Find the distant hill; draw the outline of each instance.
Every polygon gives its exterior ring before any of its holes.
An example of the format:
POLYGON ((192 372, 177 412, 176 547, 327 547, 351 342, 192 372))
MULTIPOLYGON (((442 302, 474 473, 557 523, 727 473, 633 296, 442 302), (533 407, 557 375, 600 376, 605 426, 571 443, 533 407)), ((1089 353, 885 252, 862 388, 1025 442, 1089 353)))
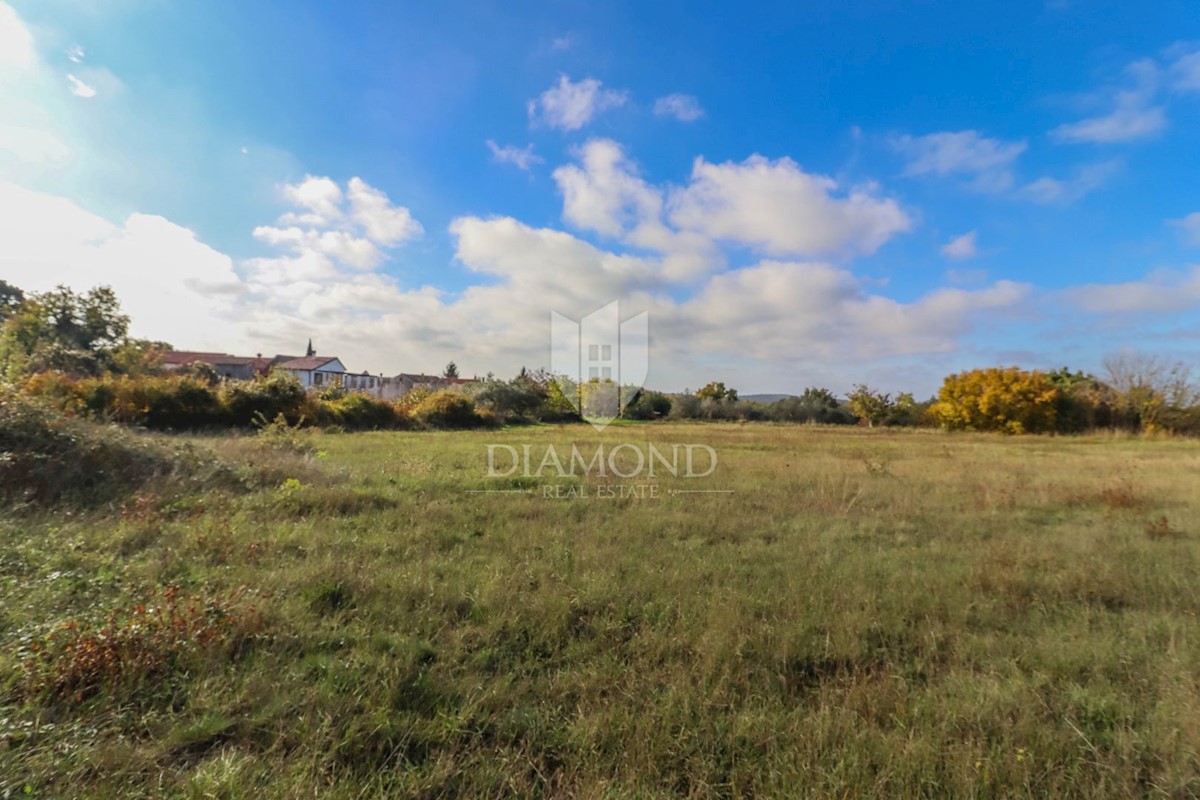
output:
POLYGON ((740 399, 761 403, 772 403, 779 400, 796 396, 791 394, 751 394, 747 395, 739 395, 740 399))

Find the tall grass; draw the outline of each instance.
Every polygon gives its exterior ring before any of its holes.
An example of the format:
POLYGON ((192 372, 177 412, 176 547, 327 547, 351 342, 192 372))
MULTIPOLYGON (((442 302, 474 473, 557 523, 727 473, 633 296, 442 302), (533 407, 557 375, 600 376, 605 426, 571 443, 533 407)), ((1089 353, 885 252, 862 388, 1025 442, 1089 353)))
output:
POLYGON ((52 513, 0 520, 0 790, 37 796, 322 797, 1188 797, 1200 794, 1200 546, 1200 451, 1193 442, 1095 437, 1036 439, 777 425, 630 425, 595 432, 579 426, 450 433, 389 432, 314 436, 315 451, 298 455, 249 437, 196 439, 228 462, 276 458, 278 470, 255 491, 193 506, 132 508, 125 515, 52 513), (129 610, 167 591, 236 612, 238 624, 197 644, 168 637, 144 683, 122 666, 121 679, 92 681, 80 702, 30 688, 55 669, 60 650, 27 667, 27 649, 70 622, 128 631, 129 610), (591 448, 616 442, 707 443, 720 455, 717 472, 699 484, 732 494, 669 494, 698 484, 666 476, 657 500, 595 497, 613 479, 486 478, 486 444, 591 448), (589 499, 551 500, 541 490, 556 482, 591 490, 589 499))

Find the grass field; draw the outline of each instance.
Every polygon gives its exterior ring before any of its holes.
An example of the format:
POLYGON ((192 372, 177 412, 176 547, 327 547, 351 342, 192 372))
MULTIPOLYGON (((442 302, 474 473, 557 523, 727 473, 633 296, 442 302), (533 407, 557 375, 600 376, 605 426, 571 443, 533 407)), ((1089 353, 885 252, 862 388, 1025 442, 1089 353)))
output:
POLYGON ((0 797, 865 797, 1195 797, 1200 786, 1200 443, 1126 438, 1016 438, 786 426, 656 423, 609 427, 536 427, 484 432, 312 435, 313 455, 295 455, 246 438, 197 438, 195 445, 274 472, 268 489, 129 500, 123 510, 3 515, 0 525, 0 797), (486 444, 610 446, 625 442, 706 443, 719 454, 717 471, 705 479, 659 478, 656 498, 594 496, 614 479, 486 478, 486 444), (587 498, 545 498, 551 484, 590 489, 587 498), (692 488, 732 490, 729 494, 670 494, 692 488), (532 490, 532 494, 478 494, 488 488, 532 490))

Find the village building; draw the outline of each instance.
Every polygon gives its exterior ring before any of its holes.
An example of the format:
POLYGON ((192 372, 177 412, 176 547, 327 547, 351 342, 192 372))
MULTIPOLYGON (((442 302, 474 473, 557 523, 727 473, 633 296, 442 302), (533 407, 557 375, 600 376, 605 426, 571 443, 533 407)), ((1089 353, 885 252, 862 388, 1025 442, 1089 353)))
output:
POLYGON ((317 356, 310 339, 304 356, 278 354, 268 359, 259 354, 254 357, 237 356, 223 353, 192 351, 168 351, 161 356, 163 368, 170 372, 180 371, 198 363, 209 364, 222 380, 250 380, 258 376, 266 376, 277 368, 292 374, 306 390, 317 391, 329 388, 339 388, 351 392, 362 392, 390 401, 403 397, 416 388, 425 388, 433 391, 473 383, 467 379, 422 374, 401 373, 393 377, 386 377, 365 372, 357 373, 349 372, 339 358, 334 356, 317 356))

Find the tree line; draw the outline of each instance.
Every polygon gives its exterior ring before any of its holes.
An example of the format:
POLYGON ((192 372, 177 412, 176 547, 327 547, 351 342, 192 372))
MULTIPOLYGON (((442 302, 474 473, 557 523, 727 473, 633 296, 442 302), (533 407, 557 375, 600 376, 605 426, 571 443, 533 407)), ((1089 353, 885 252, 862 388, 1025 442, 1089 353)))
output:
MULTIPOLYGON (((165 375, 158 360, 169 344, 129 337, 129 320, 112 290, 102 286, 80 294, 62 286, 44 293, 26 293, 0 279, 0 382, 31 396, 43 397, 66 412, 161 429, 248 426, 270 421, 348 428, 454 427, 580 420, 575 406, 549 371, 523 369, 508 381, 491 375, 452 390, 431 391, 420 387, 395 403, 330 387, 316 393, 305 392, 289 374, 278 373, 248 381, 221 383, 212 368, 203 364, 165 375)), ((920 402, 910 393, 890 394, 860 383, 843 395, 819 386, 767 403, 740 398, 736 389, 718 381, 676 394, 636 388, 621 417, 636 420, 734 420, 884 427, 935 427, 1014 434, 1075 433, 1106 429, 1200 435, 1200 392, 1187 364, 1124 351, 1104 359, 1104 377, 1064 368, 1046 371, 997 366, 947 375, 936 396, 920 402)), ((459 368, 451 361, 443 375, 457 378, 459 368)))

